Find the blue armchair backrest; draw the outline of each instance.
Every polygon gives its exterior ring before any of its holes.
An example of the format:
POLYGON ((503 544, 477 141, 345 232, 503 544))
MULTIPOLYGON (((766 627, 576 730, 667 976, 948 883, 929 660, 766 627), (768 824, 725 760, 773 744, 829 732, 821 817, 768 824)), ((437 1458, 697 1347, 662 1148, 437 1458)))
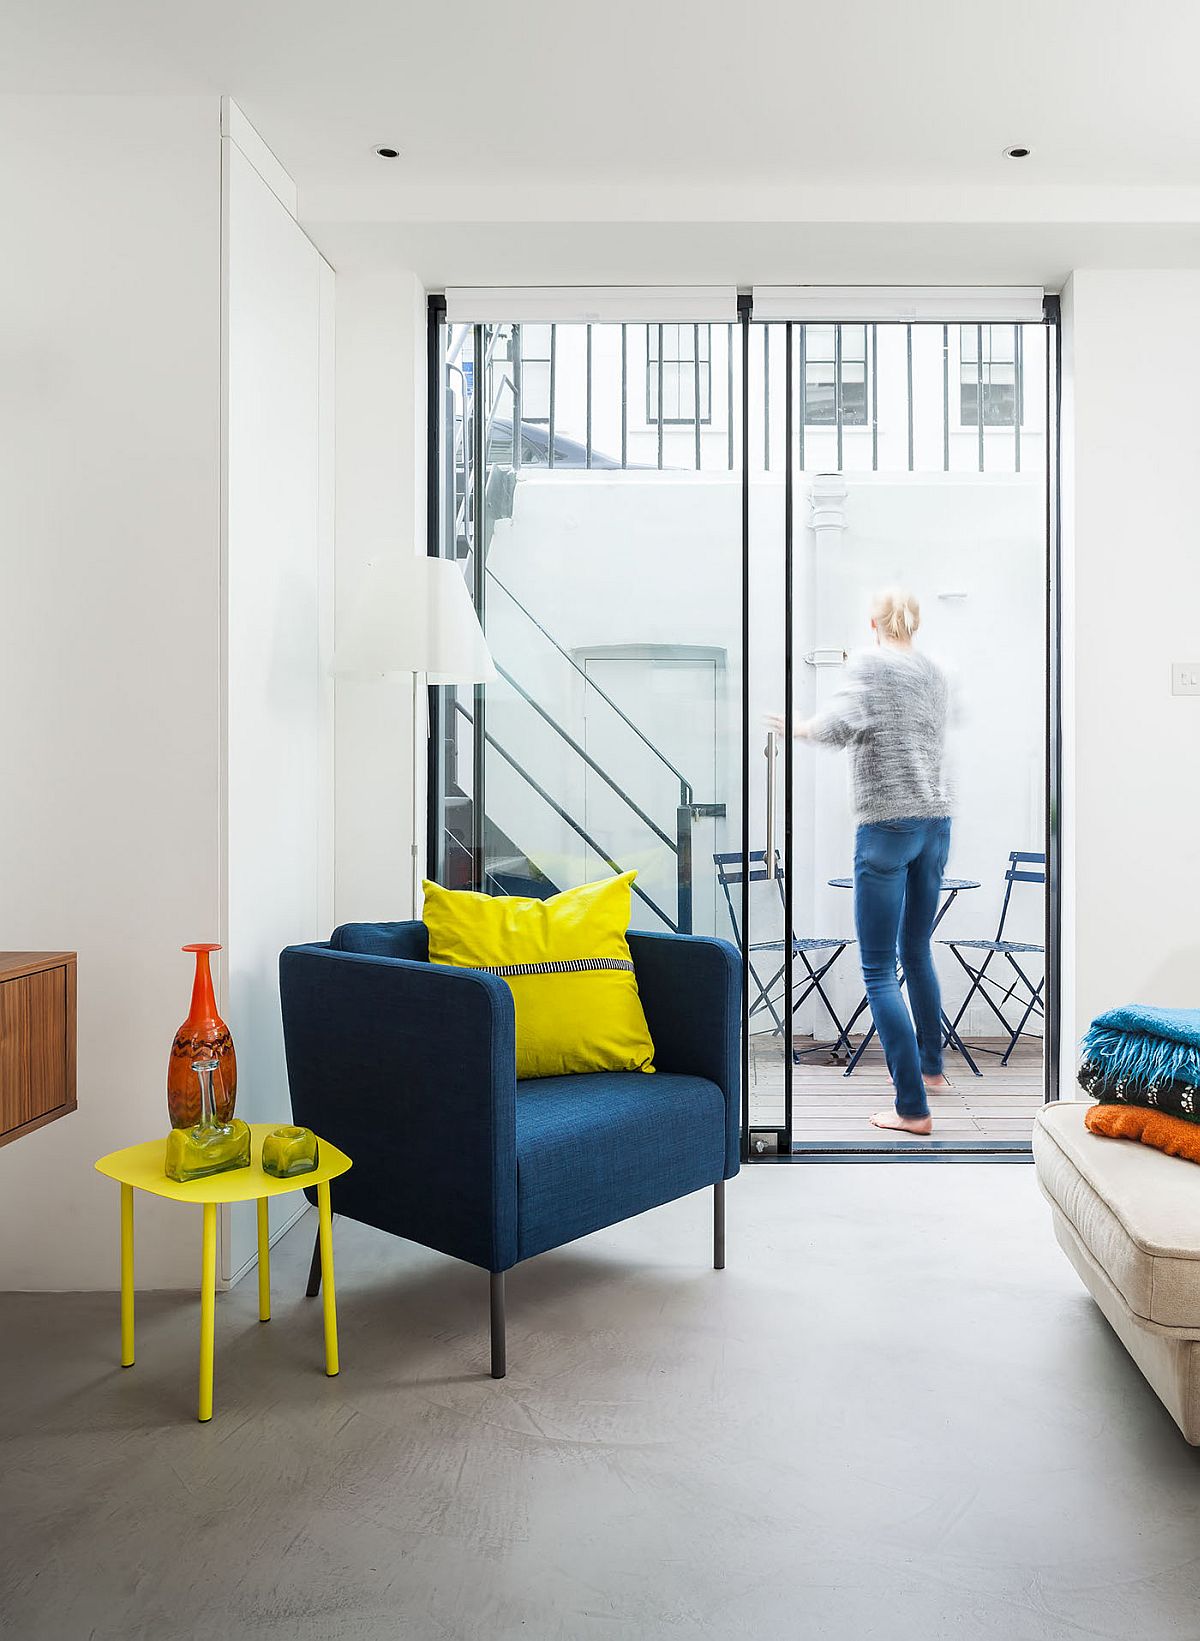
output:
POLYGON ((422 921, 399 921, 378 923, 354 923, 343 925, 336 929, 330 939, 330 949, 364 955, 389 957, 425 962, 429 961, 428 946, 428 931, 422 921))

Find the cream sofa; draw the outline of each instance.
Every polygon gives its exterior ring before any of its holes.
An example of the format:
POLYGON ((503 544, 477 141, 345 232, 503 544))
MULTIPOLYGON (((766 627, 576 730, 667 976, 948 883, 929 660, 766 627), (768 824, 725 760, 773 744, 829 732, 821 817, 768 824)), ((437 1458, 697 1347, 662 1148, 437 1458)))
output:
POLYGON ((1044 1107, 1035 1124, 1033 1149, 1039 1186, 1051 1204, 1057 1240, 1121 1340, 1190 1443, 1200 1446, 1200 1165, 1168 1156, 1135 1142, 1094 1136, 1085 1128, 1084 1115, 1090 1102, 1064 1102, 1044 1107))

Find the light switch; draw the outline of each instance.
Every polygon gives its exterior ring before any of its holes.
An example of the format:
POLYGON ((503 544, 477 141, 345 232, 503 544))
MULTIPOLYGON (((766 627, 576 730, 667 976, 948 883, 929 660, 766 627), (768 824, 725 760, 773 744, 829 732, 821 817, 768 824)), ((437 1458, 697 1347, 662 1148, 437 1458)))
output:
POLYGON ((1172 685, 1172 693, 1176 695, 1200 695, 1200 662, 1189 663, 1183 662, 1174 662, 1171 669, 1172 685))

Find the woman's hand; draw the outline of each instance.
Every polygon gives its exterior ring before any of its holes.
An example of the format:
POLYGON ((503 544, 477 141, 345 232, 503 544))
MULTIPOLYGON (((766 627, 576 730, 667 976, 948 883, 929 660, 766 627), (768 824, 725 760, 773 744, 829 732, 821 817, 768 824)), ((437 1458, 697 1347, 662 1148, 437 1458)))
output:
MULTIPOLYGON (((765 714, 764 722, 772 732, 783 735, 786 731, 785 715, 778 713, 765 714)), ((809 739, 810 724, 808 720, 794 722, 792 735, 797 739, 809 739)))

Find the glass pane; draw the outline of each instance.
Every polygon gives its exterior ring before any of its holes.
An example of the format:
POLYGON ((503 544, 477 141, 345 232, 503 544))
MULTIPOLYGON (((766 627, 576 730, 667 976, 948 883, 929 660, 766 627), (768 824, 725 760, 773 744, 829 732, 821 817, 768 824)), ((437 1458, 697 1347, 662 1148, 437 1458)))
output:
POLYGON ((692 415, 691 400, 692 381, 690 368, 685 367, 676 362, 671 362, 666 368, 666 378, 664 404, 664 415, 670 420, 678 421, 683 414, 692 415))
POLYGON ((831 325, 809 325, 802 328, 805 332, 805 354, 808 362, 823 361, 833 364, 835 356, 835 327, 831 325))
POLYGON ((1011 384, 984 383, 985 426, 1011 426, 1014 420, 1015 402, 1015 387, 1011 384))
MULTIPOLYGON (((756 465, 751 495, 751 848, 762 850, 767 831, 766 770, 752 728, 785 706, 784 641, 792 634, 792 711, 799 722, 829 710, 846 679, 846 652, 873 651, 872 595, 897 582, 913 590, 922 608, 915 649, 944 663, 960 680, 970 719, 952 748, 957 790, 948 873, 971 887, 939 895, 947 919, 934 939, 991 937, 1000 918, 1009 850, 1039 851, 1044 832, 1046 438, 1037 409, 1044 403, 1045 334, 1030 326, 1021 373, 1009 358, 983 365, 984 473, 980 475, 980 371, 967 327, 878 325, 869 370, 844 347, 840 374, 841 442, 830 422, 835 369, 811 355, 802 371, 798 325, 793 332, 795 381, 808 397, 807 421, 794 437, 791 609, 785 596, 783 473, 756 465), (1019 374, 1034 425, 1013 427, 1019 374)), ((853 882, 857 824, 847 753, 802 741, 792 742, 790 925, 776 883, 765 875, 752 889, 750 1129, 782 1126, 790 1108, 792 1137, 807 1148, 883 1146, 895 1143, 868 1123, 868 1114, 892 1101, 888 1069, 876 1038, 847 1078, 846 1027, 852 1051, 862 1048, 871 1023, 855 935, 853 882), (831 963, 819 995, 797 953, 790 998, 779 970, 792 939, 812 964, 831 963)), ((950 1147, 1028 1138, 1041 1095, 1041 1022, 1033 1014, 1008 1066, 1000 1064, 1008 1042, 986 1004, 976 996, 961 1022, 979 1079, 956 1050, 945 1056, 955 1090, 932 1104, 935 1142, 950 1147)), ((752 450, 759 452, 758 424, 783 417, 784 351, 776 340, 769 387, 752 377, 752 450)), ((1009 913, 1011 938, 1040 947, 1044 900, 1037 884, 1009 913)), ((944 945, 933 945, 933 958, 950 1020, 966 999, 968 979, 944 945)), ((781 742, 776 780, 776 848, 783 850, 787 786, 781 742)), ((1042 979, 1040 950, 1030 953, 1033 985, 1042 979)), ((761 354, 761 327, 752 327, 751 359, 761 354)))
POLYGON ((865 361, 867 357, 867 331, 865 326, 845 325, 842 329, 842 354, 843 366, 851 361, 865 361))
MULTIPOLYGON (((739 333, 718 328, 720 422, 703 433, 700 476, 685 482, 696 461, 694 331, 692 325, 664 325, 662 479, 657 473, 660 432, 642 420, 643 392, 657 393, 657 328, 593 325, 590 401, 584 326, 557 326, 554 402, 554 468, 543 458, 535 475, 489 460, 478 530, 468 503, 466 577, 476 596, 501 678, 483 691, 483 725, 472 688, 449 706, 443 785, 445 879, 499 893, 542 895, 625 870, 636 871, 633 927, 731 933, 713 857, 737 846, 740 824, 741 467, 727 443, 741 413, 739 333)), ((496 421, 511 413, 500 347, 494 350, 479 403, 500 400, 496 421)), ((475 491, 468 440, 453 477, 444 474, 447 502, 475 491)), ((547 428, 531 424, 522 408, 522 448, 547 446, 547 428)), ((455 417, 470 433, 474 371, 455 417)), ((702 409, 712 391, 713 362, 701 365, 702 409)), ((524 390, 549 394, 548 372, 534 372, 524 390)))
POLYGON ((842 423, 847 426, 865 426, 868 419, 868 411, 865 381, 848 381, 844 379, 842 386, 842 423))
POLYGON ((521 371, 522 415, 525 420, 537 422, 547 422, 549 414, 550 368, 548 359, 544 362, 537 359, 523 358, 521 371))
POLYGON ((525 359, 539 359, 548 361, 550 356, 551 326, 547 324, 528 324, 519 327, 521 338, 521 351, 525 359))
POLYGON ((998 361, 1013 362, 1014 355, 1015 329, 1010 326, 990 326, 985 329, 985 344, 986 354, 993 362, 998 361))
POLYGON ((836 421, 835 400, 835 371, 832 361, 814 363, 810 360, 806 365, 805 376, 805 420, 811 425, 832 424, 836 421))

